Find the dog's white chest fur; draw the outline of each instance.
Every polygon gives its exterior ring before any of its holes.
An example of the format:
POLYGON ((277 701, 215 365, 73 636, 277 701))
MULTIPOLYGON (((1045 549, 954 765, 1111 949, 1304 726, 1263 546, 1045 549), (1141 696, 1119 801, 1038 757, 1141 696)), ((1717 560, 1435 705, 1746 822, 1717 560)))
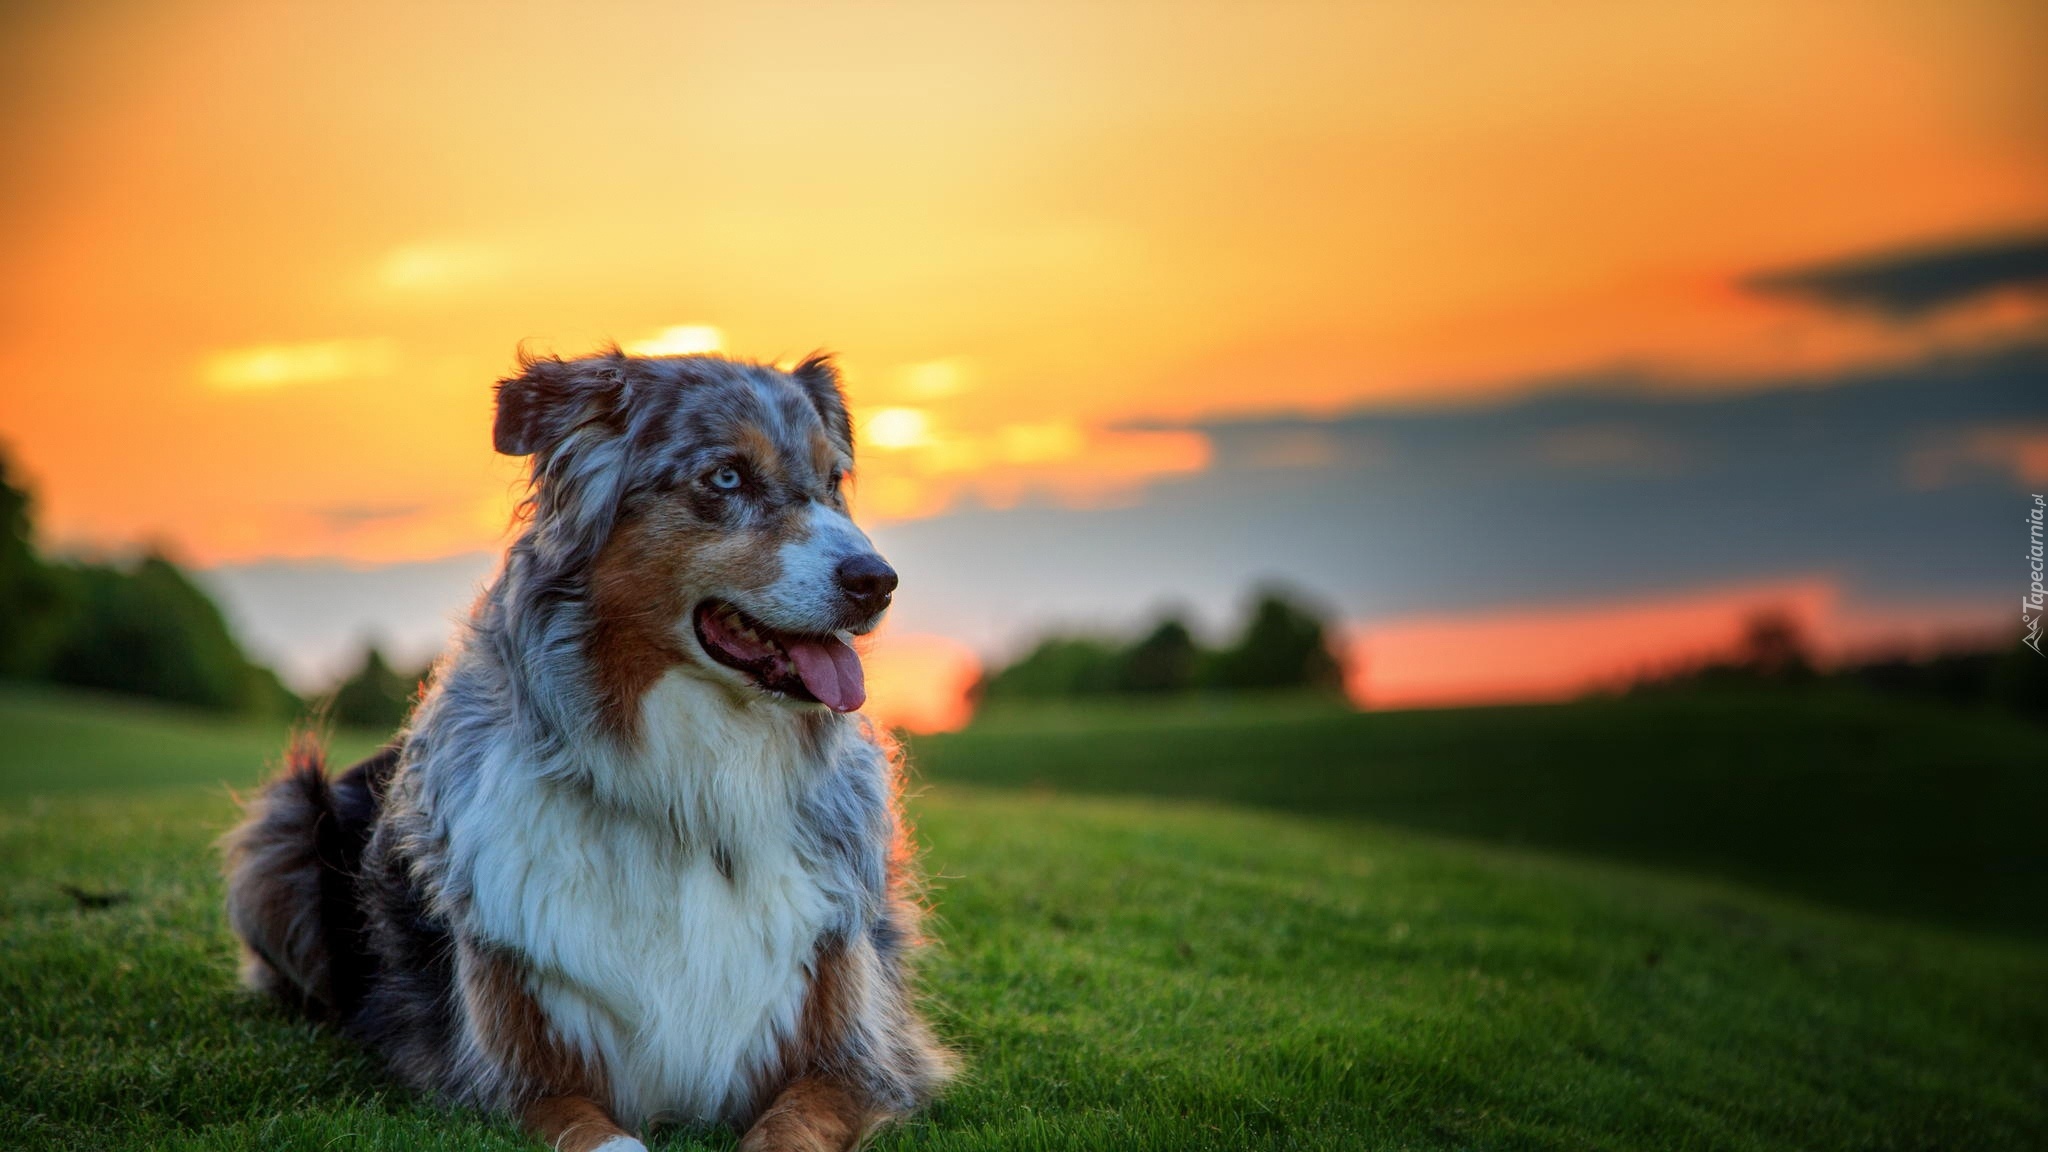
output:
POLYGON ((672 672, 643 699, 640 748, 605 766, 608 794, 600 804, 535 783, 527 773, 497 773, 454 833, 471 865, 472 915, 481 934, 519 949, 531 966, 530 991, 563 1040, 603 1065, 620 1118, 631 1124, 654 1118, 702 1121, 727 1119, 746 1102, 750 1074, 771 1063, 802 1012, 815 945, 833 910, 801 845, 796 806, 805 765, 793 728, 768 709, 737 709, 702 683, 672 672))

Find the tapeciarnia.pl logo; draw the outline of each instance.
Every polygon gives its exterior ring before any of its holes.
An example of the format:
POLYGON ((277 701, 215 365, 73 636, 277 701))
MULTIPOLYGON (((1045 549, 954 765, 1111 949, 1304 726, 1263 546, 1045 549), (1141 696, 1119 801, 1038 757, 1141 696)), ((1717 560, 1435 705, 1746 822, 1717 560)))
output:
POLYGON ((2044 561, 2044 513, 2048 513, 2048 503, 2043 494, 2032 494, 2033 503, 2028 513, 2030 546, 2027 552, 2031 575, 2030 591, 2023 597, 2022 622, 2026 632, 2022 642, 2039 655, 2048 656, 2042 649, 2042 635, 2044 606, 2048 606, 2048 588, 2044 588, 2044 568, 2048 568, 2048 561, 2044 561))

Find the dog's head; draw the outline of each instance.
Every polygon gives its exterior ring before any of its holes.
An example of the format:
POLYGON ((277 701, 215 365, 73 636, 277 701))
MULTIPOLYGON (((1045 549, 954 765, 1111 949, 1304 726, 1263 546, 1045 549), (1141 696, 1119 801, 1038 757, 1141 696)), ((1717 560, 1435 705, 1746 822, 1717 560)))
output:
POLYGON ((586 587, 592 619, 587 653, 619 696, 621 677, 640 686, 678 664, 739 691, 846 713, 866 699, 861 663, 847 641, 874 628, 890 602, 898 577, 849 517, 843 483, 854 462, 851 429, 838 375, 827 357, 811 357, 790 371, 711 356, 631 357, 614 352, 575 360, 531 359, 498 386, 494 442, 501 453, 532 457, 532 546, 547 570, 586 587))

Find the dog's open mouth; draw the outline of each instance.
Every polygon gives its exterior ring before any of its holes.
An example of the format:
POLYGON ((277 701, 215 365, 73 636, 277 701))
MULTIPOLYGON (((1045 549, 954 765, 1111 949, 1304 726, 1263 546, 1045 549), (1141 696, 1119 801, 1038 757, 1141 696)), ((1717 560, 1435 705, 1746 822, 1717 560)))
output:
POLYGON ((760 688, 802 700, 818 702, 840 713, 855 711, 866 701, 861 659, 839 636, 829 633, 812 635, 777 631, 744 614, 731 604, 714 600, 701 603, 694 614, 698 640, 715 661, 748 675, 760 688))

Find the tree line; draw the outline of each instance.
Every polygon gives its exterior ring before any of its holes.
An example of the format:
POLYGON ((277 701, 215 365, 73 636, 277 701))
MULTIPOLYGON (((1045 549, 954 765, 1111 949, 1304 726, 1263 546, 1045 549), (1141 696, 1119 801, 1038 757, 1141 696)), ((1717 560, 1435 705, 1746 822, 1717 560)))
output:
POLYGON ((303 704, 270 669, 249 658, 235 640, 218 606, 170 559, 154 549, 131 561, 107 564, 46 558, 36 547, 32 497, 0 453, 0 679, 49 683, 153 698, 214 711, 271 716, 296 716, 303 704))
POLYGON ((1652 695, 1681 691, 1736 689, 1761 686, 1794 690, 1826 685, 1842 685, 1886 695, 1919 697, 1968 708, 1990 708, 2048 722, 2048 661, 2018 641, 1960 640, 1932 651, 1875 653, 1825 666, 1815 655, 1810 637, 1790 612, 1768 608, 1751 615, 1731 651, 1669 668, 1645 672, 1626 688, 1629 695, 1652 695))
POLYGON ((1144 632, 1128 637, 1097 633, 1061 633, 1045 637, 1015 661, 986 672, 977 686, 978 700, 1045 699, 1113 695, 1162 696, 1195 692, 1294 689, 1336 693, 1343 688, 1343 668, 1330 645, 1330 629, 1322 613, 1281 589, 1269 588, 1257 592, 1236 637, 1220 647, 1206 647, 1182 617, 1169 613, 1144 632))

